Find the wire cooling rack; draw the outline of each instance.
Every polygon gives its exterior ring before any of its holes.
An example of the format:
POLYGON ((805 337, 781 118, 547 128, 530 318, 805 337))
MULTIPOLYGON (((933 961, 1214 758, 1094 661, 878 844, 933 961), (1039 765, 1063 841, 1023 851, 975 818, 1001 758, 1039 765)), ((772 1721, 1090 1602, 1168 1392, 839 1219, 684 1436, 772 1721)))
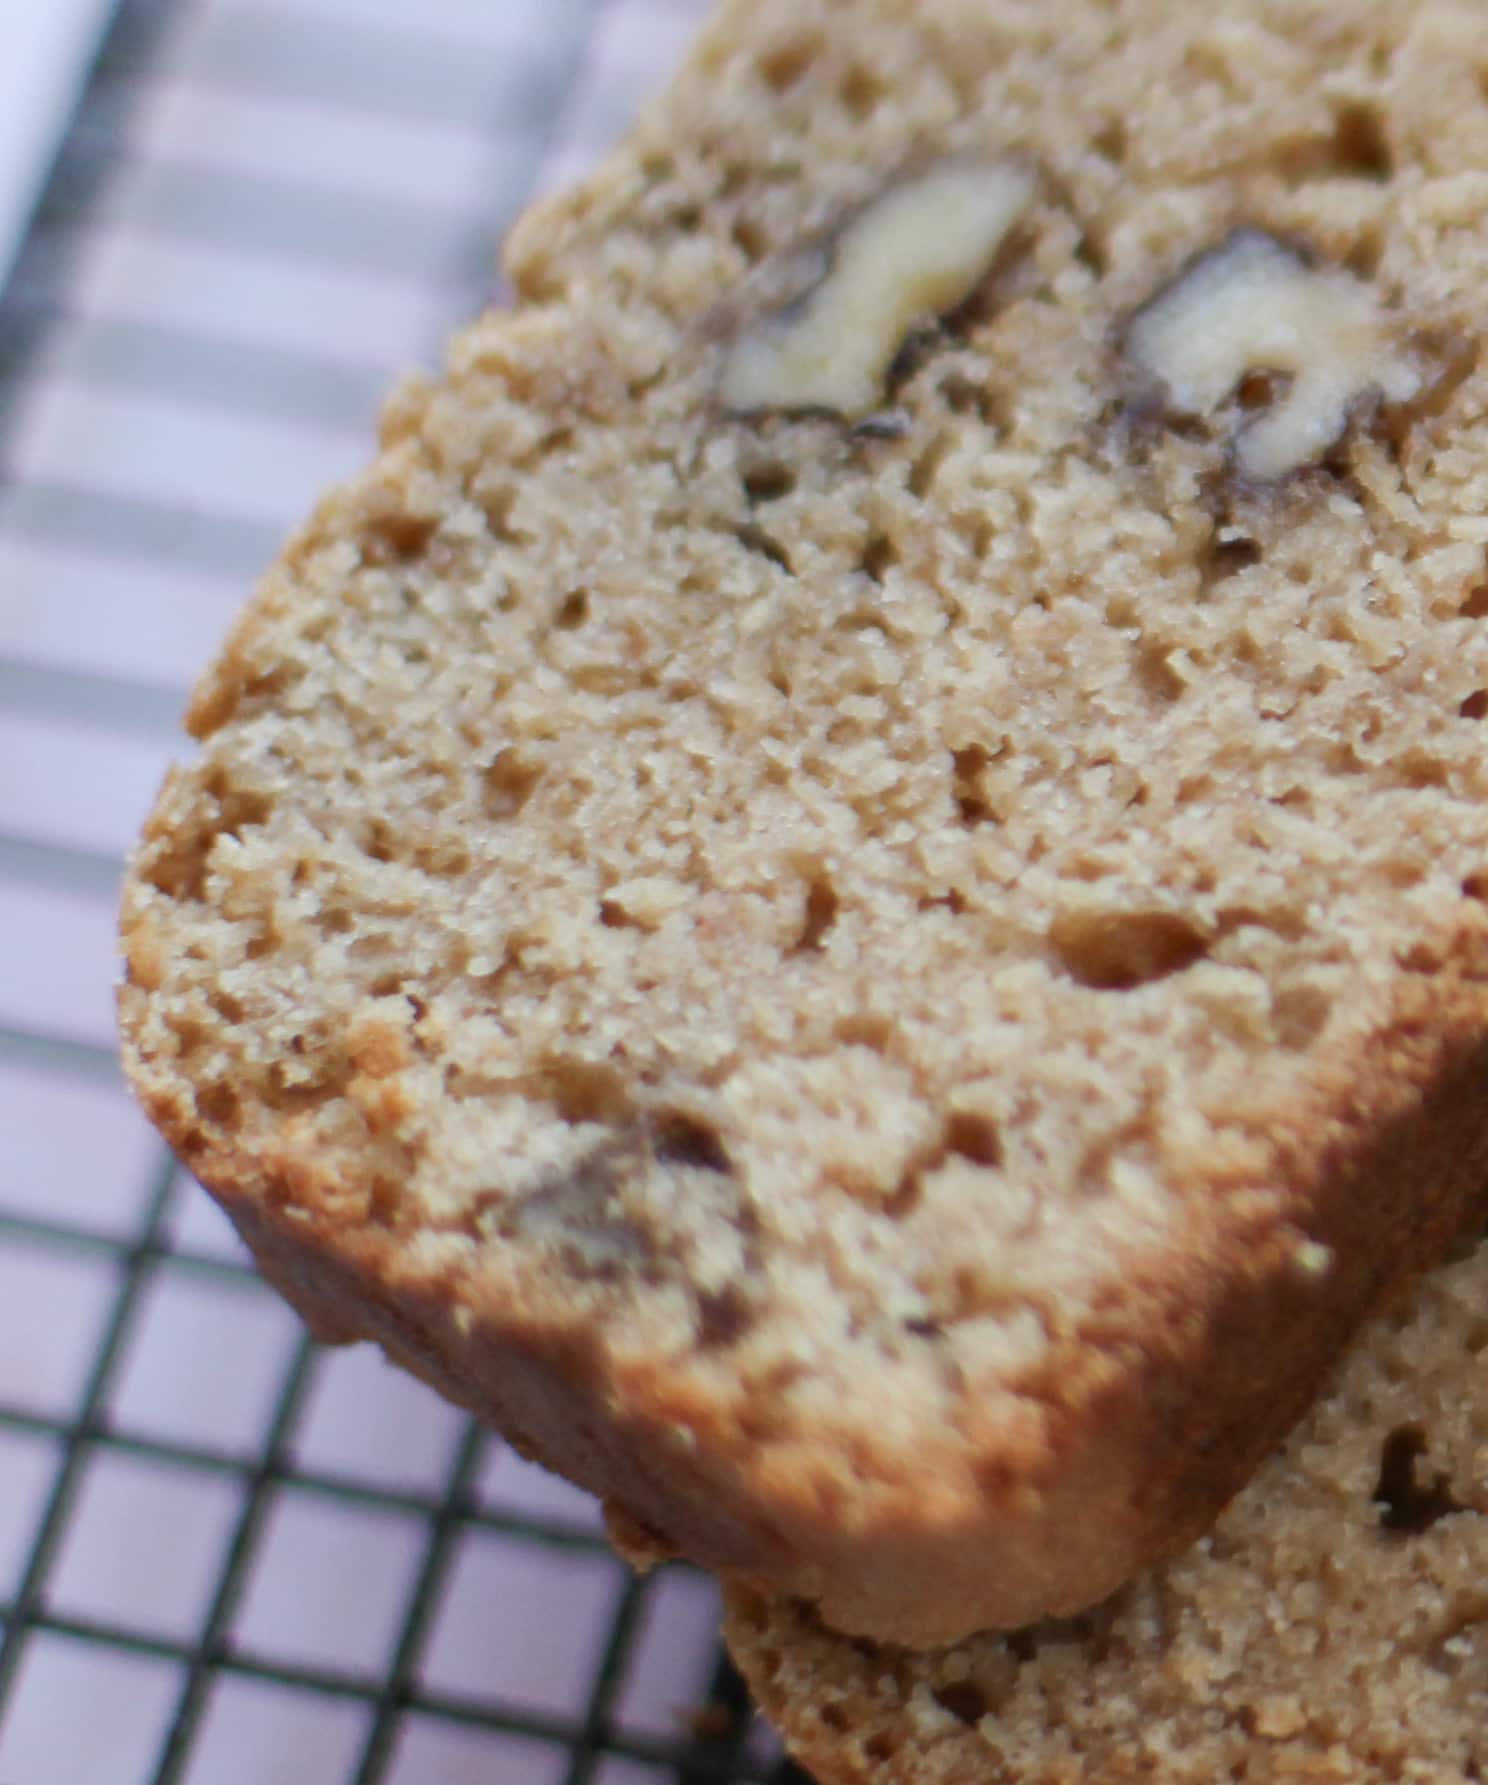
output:
POLYGON ((537 1472, 366 1352, 320 1353, 255 1278, 219 1216, 159 1148, 129 1104, 113 1057, 113 915, 121 855, 175 746, 184 689, 257 571, 321 483, 355 466, 394 368, 421 356, 489 294, 497 240, 533 187, 577 171, 667 67, 693 18, 683 0, 280 0, 121 0, 0 306, 0 1781, 12 1785, 739 1785, 796 1780, 719 1649, 713 1586, 681 1567, 638 1582, 608 1552, 589 1501, 537 1472))

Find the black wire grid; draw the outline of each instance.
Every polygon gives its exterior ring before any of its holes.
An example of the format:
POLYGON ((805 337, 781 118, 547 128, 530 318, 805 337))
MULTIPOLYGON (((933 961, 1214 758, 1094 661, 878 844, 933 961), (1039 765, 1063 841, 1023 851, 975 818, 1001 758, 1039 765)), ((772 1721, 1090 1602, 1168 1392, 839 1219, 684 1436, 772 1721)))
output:
MULTIPOLYGON (((358 1719, 344 1785, 389 1781, 410 1722, 448 1726, 491 1741, 488 1779, 500 1785, 511 1739, 550 1751, 553 1778, 569 1785, 664 1777, 683 1785, 781 1785, 805 1779, 762 1734, 741 1682, 718 1645, 697 1667, 703 1688, 669 1734, 628 1729, 616 1709, 666 1575, 617 1584, 582 1710, 562 1715, 504 1695, 499 1672, 479 1694, 433 1689, 420 1671, 442 1603, 459 1575, 462 1542, 492 1534, 547 1558, 605 1554, 599 1533, 585 1521, 491 1509, 476 1487, 494 1440, 471 1424, 456 1442, 442 1482, 430 1492, 399 1489, 301 1463, 295 1445, 326 1358, 302 1336, 290 1346, 256 1444, 235 1447, 134 1433, 113 1402, 152 1295, 185 1284, 222 1305, 263 1293, 240 1257, 180 1242, 184 1201, 201 1194, 160 1154, 149 1185, 119 1185, 120 1204, 140 1211, 131 1233, 0 1209, 0 1258, 87 1260, 108 1274, 107 1313, 67 1416, 0 1404, 0 1440, 45 1440, 50 1464, 14 1591, 0 1599, 0 1733, 24 1700, 28 1665, 39 1645, 61 1645, 159 1664, 170 1683, 147 1772, 98 1778, 98 1785, 186 1785, 217 1693, 235 1682, 290 1690, 350 1708, 358 1719), (339 1510, 403 1515, 421 1534, 397 1620, 391 1663, 381 1671, 277 1661, 233 1636, 278 1499, 286 1490, 339 1510), (224 1540, 195 1634, 170 1637, 151 1618, 80 1616, 53 1592, 91 1469, 101 1457, 215 1481, 233 1496, 224 1540)), ((121 0, 0 308, 0 526, 14 536, 248 583, 276 542, 260 523, 15 476, 6 451, 9 428, 68 318, 70 279, 129 149, 130 122, 168 52, 192 0, 121 0)), ((222 406, 369 405, 385 375, 269 349, 120 323, 95 325, 89 351, 111 378, 222 406)), ((305 241, 294 191, 233 192, 219 175, 177 167, 156 224, 183 237, 237 232, 267 255, 324 254, 375 265, 406 253, 408 216, 367 214, 305 241)), ((152 729, 174 721, 180 691, 118 678, 8 664, 0 655, 0 702, 65 719, 105 702, 114 724, 152 729)), ((0 874, 48 895, 112 901, 120 868, 116 857, 0 834, 0 874)), ((75 1085, 118 1086, 117 1062, 104 1045, 15 1025, 0 1029, 0 1065, 75 1085)), ((437 273, 449 320, 479 307, 508 215, 478 217, 437 273)), ((583 30, 572 55, 550 69, 551 89, 530 102, 553 120, 582 69, 583 30)), ((366 78, 339 101, 349 106, 439 105, 439 94, 391 91, 366 78)), ((339 1777, 294 1773, 310 1785, 342 1785, 339 1777)), ((545 148, 534 133, 528 182, 545 148)))

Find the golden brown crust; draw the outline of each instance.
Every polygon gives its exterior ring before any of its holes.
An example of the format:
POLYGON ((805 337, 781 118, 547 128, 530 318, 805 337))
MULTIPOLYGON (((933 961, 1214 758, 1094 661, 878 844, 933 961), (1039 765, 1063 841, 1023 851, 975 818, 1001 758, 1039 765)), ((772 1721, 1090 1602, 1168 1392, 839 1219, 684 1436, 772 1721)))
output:
POLYGON ((125 1059, 146 1106, 318 1332, 366 1337, 606 1499, 631 1551, 679 1550, 742 1581, 815 1599, 829 1622, 918 1644, 1084 1606, 1203 1528, 1300 1412, 1356 1321, 1474 1218, 1488 1145, 1484 886, 1488 777, 1471 736, 1488 684, 1479 617, 1488 376, 1443 352, 1474 323, 1470 131, 1439 142, 1424 125, 1463 22, 1429 7, 1248 0, 1227 26, 1164 6, 1060 0, 1056 29, 1010 5, 768 2, 728 11, 669 103, 599 179, 530 219, 510 250, 522 310, 482 321, 453 347, 448 378, 395 398, 376 465, 325 503, 270 576, 192 704, 203 760, 168 784, 133 867, 125 914, 125 1059), (1270 487, 1236 475, 1232 416, 1177 417, 1120 362, 1123 320, 1239 220, 1367 276, 1430 400, 1355 405, 1331 456, 1270 487), (898 416, 863 434, 815 416, 729 417, 716 396, 729 331, 790 300, 839 221, 915 165, 970 152, 1038 174, 1012 253, 963 315, 893 372, 898 416))
POLYGON ((1488 1171, 1488 1134, 1480 1100, 1488 1049, 1481 1041, 1417 1098, 1410 1071, 1423 1052, 1420 1020, 1401 1023, 1372 1078, 1357 1075, 1353 1109, 1368 1152, 1349 1163, 1340 1119, 1323 1159, 1330 1166, 1314 1232, 1354 1266, 1329 1276, 1326 1296, 1297 1264, 1294 1234, 1223 1233, 1224 1257, 1191 1256, 1136 1283, 1099 1331, 1075 1331, 1051 1358, 1048 1381, 1020 1384, 1039 1417, 1032 1457, 1009 1444, 1009 1421, 968 1433, 980 1496, 969 1513, 953 1500, 941 1531, 929 1521, 925 1479, 909 1468, 907 1488, 881 1496, 888 1512, 869 1532, 876 1578, 861 1585, 850 1577, 866 1534, 831 1524, 842 1502, 822 1494, 813 1456, 794 1480, 789 1456, 761 1484, 736 1401, 678 1411, 690 1388, 659 1369, 615 1368, 597 1332, 578 1321, 531 1320, 518 1301, 522 1286, 475 1279, 464 1243, 434 1233, 413 1249, 390 1233, 346 1224, 347 1185, 289 1169, 271 1185, 236 1178, 237 1162, 201 1153, 198 1129, 168 1105, 150 1104, 152 1118, 221 1201, 268 1277, 326 1343, 373 1338, 397 1362, 499 1430, 528 1455, 602 1495, 634 1561, 681 1552, 746 1585, 790 1586, 825 1603, 845 1630, 893 1620, 915 1647, 933 1642, 943 1602, 959 1608, 970 1571, 995 1576, 1003 1603, 1071 1614, 1123 1584, 1138 1567, 1187 1547, 1303 1411, 1336 1349, 1381 1293, 1440 1254, 1471 1219, 1488 1171), (1285 1334, 1285 1348, 1253 1346, 1255 1332, 1285 1334), (1405 1105, 1406 1116, 1381 1126, 1374 1111, 1405 1105))

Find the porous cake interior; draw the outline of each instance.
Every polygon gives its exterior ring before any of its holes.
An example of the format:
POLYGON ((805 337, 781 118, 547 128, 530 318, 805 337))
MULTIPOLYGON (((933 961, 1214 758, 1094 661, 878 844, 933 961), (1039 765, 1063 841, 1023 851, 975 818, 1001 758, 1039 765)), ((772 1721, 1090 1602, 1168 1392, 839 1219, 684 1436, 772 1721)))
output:
MULTIPOLYGON (((571 1306, 602 1315, 609 1340, 753 1382, 762 1430, 855 1416, 895 1443, 976 1381, 1033 1379, 1051 1341, 1117 1294, 1130 1263, 1178 1242, 1207 1199, 1271 1196, 1295 1139, 1388 1011, 1401 972, 1429 973, 1487 888, 1488 436, 1481 360, 1488 49, 1469 16, 1367 0, 1226 8, 757 0, 705 40, 689 76, 594 183, 529 218, 508 257, 518 301, 457 341, 445 382, 412 385, 392 404, 377 465, 325 504, 275 572, 195 706, 201 758, 175 785, 140 859, 129 963, 146 1071, 196 1084, 196 1128, 279 1174, 312 1159, 345 1216, 544 1272, 571 1306), (729 410, 719 380, 744 331, 783 326, 827 279, 845 222, 926 167, 1017 168, 1032 194, 969 297, 901 342, 872 414, 729 410), (1236 445, 1302 374, 1257 367, 1205 413, 1185 412, 1129 351, 1134 318, 1240 230, 1367 294, 1398 380, 1365 380, 1333 440, 1282 477, 1245 476, 1236 445)), ((1326 1269, 1298 1230, 1298 1268, 1326 1269)))

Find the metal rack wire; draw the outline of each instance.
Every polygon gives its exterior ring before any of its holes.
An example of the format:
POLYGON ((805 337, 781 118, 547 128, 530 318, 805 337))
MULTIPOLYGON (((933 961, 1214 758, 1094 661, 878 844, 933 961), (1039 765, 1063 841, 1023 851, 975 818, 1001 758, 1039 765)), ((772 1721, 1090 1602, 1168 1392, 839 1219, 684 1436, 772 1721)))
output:
MULTIPOLYGON (((192 1220, 197 1192, 162 1153, 125 1146, 85 1207, 9 1205, 0 1181, 0 1258, 21 1274, 90 1271, 100 1310, 65 1392, 0 1404, 0 1444, 22 1448, 37 1485, 8 1586, 0 1566, 0 1776, 17 1762, 4 1737, 26 1722, 40 1673, 103 1655, 130 1669, 154 1707, 108 1785, 187 1785, 216 1775, 206 1751, 226 1693, 251 1689, 337 1709, 336 1740, 291 1775, 325 1785, 388 1785, 397 1777, 511 1779, 519 1750, 531 1775, 578 1785, 671 1780, 680 1785, 782 1785, 802 1778, 762 1736, 741 1684, 712 1638, 689 1716, 669 1729, 638 1726, 621 1713, 626 1684, 674 1570, 644 1582, 619 1573, 591 1520, 496 1503, 480 1487, 496 1442, 474 1426, 454 1427, 441 1473, 416 1487, 310 1461, 301 1439, 328 1359, 300 1335, 273 1353, 272 1380, 240 1442, 139 1428, 122 1390, 160 1297, 189 1292, 223 1315, 266 1294, 231 1247, 200 1240, 192 1220), (523 1698, 493 1668, 487 1689, 451 1689, 425 1666, 444 1608, 477 1539, 529 1555, 614 1570, 580 1703, 559 1709, 523 1698), (255 1648, 242 1618, 275 1516, 286 1498, 338 1515, 395 1518, 414 1534, 381 1665, 286 1657, 255 1648), (184 1621, 162 1623, 146 1603, 83 1611, 61 1590, 98 1465, 141 1470, 153 1497, 180 1480, 213 1485, 221 1507, 207 1588, 184 1621), (461 1767, 410 1761, 413 1731, 466 1732, 461 1767)), ((76 273, 102 221, 116 209, 140 111, 157 92, 193 0, 122 0, 0 309, 0 538, 245 585, 273 547, 275 531, 253 513, 219 512, 70 480, 16 460, 17 421, 64 355, 74 377, 220 409, 365 418, 386 378, 382 366, 105 317, 77 327, 76 273)), ((340 216, 317 250, 352 264, 382 264, 413 252, 398 232, 419 214, 368 200, 360 216, 312 189, 246 192, 223 175, 178 165, 131 199, 166 236, 246 239, 268 254, 303 254, 320 224, 340 216)), ((539 166, 607 15, 586 0, 570 0, 572 32, 523 75, 534 122, 508 161, 501 197, 440 246, 430 326, 478 306, 497 239, 539 166)), ((14 1107, 124 1102, 104 1017, 49 1021, 41 999, 6 987, 0 960, 0 1066, 14 1107)), ((59 725, 104 714, 112 736, 157 739, 174 726, 181 693, 175 683, 89 664, 8 657, 0 634, 0 711, 59 725)), ((0 813, 0 881, 31 903, 76 906, 93 935, 109 929, 119 866, 117 851, 4 826, 0 813)), ((345 106, 438 106, 434 90, 389 85, 386 59, 350 56, 345 106)), ((287 29, 292 15, 239 7, 238 33, 287 29)), ((70 1779, 62 1760, 36 1785, 70 1779)), ((484 103, 468 82, 461 103, 484 103)))

